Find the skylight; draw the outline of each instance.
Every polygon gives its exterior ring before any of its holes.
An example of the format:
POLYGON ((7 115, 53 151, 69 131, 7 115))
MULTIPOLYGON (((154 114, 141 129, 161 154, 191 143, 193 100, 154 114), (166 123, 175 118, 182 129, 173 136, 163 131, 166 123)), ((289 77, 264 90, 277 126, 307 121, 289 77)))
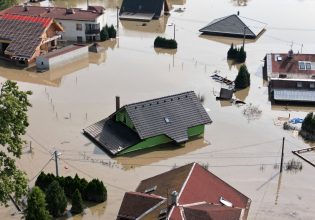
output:
POLYGON ((166 123, 170 123, 172 121, 167 117, 164 118, 164 119, 166 123))
POLYGON ((157 188, 157 186, 156 186, 149 188, 144 191, 144 193, 150 193, 156 190, 157 188))

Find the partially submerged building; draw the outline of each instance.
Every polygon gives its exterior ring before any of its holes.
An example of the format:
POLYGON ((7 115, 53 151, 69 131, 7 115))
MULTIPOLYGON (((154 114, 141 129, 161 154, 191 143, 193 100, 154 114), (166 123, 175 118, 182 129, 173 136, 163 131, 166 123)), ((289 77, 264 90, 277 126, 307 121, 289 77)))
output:
POLYGON ((270 101, 279 102, 311 103, 315 103, 315 54, 294 54, 292 50, 287 53, 275 53, 267 54, 264 60, 263 73, 265 79, 268 80, 269 94, 270 101))
POLYGON ((102 6, 88 6, 87 11, 79 8, 48 7, 23 5, 18 5, 7 9, 0 12, 0 16, 5 14, 14 15, 33 16, 37 17, 50 18, 55 19, 58 23, 64 27, 64 33, 62 33, 62 39, 64 40, 76 42, 96 41, 100 40, 100 32, 102 28, 106 25, 106 21, 105 10, 102 6))
POLYGON ((169 6, 167 0, 123 0, 122 5, 120 9, 119 16, 120 19, 130 20, 141 21, 149 21, 153 19, 158 19, 164 14, 170 13, 169 12, 169 6))
POLYGON ((174 95, 132 104, 129 104, 122 107, 116 106, 116 112, 104 119, 90 126, 83 130, 84 134, 101 147, 112 155, 121 155, 130 152, 150 148, 158 145, 172 142, 178 144, 184 143, 193 137, 203 135, 205 125, 212 122, 210 118, 194 92, 191 91, 174 95))
POLYGON ((239 38, 243 38, 245 34, 245 38, 250 39, 254 39, 258 37, 264 32, 266 25, 265 23, 260 22, 250 19, 233 14, 225 17, 219 18, 214 20, 204 27, 199 30, 203 34, 218 36, 234 37, 239 38))
POLYGON ((125 193, 119 212, 117 216, 117 220, 136 219, 154 219, 165 220, 167 219, 174 220, 246 220, 247 218, 251 202, 251 200, 240 192, 207 170, 197 163, 192 163, 141 181, 135 192, 129 192, 125 193))
POLYGON ((25 66, 32 62, 34 62, 36 57, 37 57, 43 52, 47 52, 57 47, 57 39, 61 37, 60 34, 63 30, 61 26, 51 18, 47 18, 28 16, 13 15, 9 14, 4 14, 6 15, 0 16, 0 56, 5 59, 11 60, 15 62, 19 65, 25 66))

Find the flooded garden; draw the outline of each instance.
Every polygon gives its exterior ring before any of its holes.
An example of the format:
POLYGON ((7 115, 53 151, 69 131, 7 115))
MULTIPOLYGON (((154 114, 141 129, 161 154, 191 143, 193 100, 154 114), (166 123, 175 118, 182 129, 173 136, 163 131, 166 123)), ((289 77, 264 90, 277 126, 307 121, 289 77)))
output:
MULTIPOLYGON (((314 147, 315 143, 306 142, 293 130, 283 130, 280 119, 291 117, 303 118, 310 112, 315 111, 315 107, 306 106, 272 105, 268 99, 267 82, 263 80, 262 71, 263 59, 267 53, 286 53, 291 49, 296 53, 315 53, 314 1, 286 0, 271 1, 246 0, 168 0, 171 6, 170 15, 148 23, 120 20, 117 39, 99 43, 107 50, 99 54, 89 53, 89 57, 74 62, 54 70, 38 74, 33 67, 16 68, 0 60, 0 82, 10 79, 18 82, 20 89, 34 91, 30 99, 33 107, 28 110, 30 125, 24 138, 26 142, 21 159, 17 161, 18 166, 27 173, 30 188, 34 185, 36 179, 40 172, 55 173, 54 151, 59 151, 59 175, 72 177, 76 174, 88 180, 97 178, 103 181, 107 189, 107 202, 96 205, 89 205, 84 214, 68 217, 75 219, 115 219, 125 192, 133 191, 142 180, 188 163, 197 162, 204 165, 210 171, 243 193, 252 200, 248 219, 315 219, 313 198, 315 193, 314 167, 296 156, 291 152, 305 148, 314 147), (84 128, 108 116, 115 111, 115 96, 119 96, 123 105, 192 90, 202 98, 203 104, 213 122, 205 128, 204 139, 196 139, 181 146, 165 145, 148 150, 117 157, 110 157, 81 133, 84 128), (245 49, 247 53, 246 63, 251 79, 250 87, 236 92, 234 98, 243 101, 245 105, 216 99, 222 85, 209 77, 216 73, 231 80, 235 79, 240 66, 231 64, 226 57, 231 44, 240 46, 244 40, 200 35, 199 30, 214 19, 238 13, 242 16, 266 23, 266 30, 257 40, 245 40, 245 49), (153 47, 154 39, 158 36, 172 38, 176 34, 177 50, 157 49, 153 47), (284 148, 284 162, 288 168, 280 174, 279 169, 283 136, 285 137, 284 148), (297 167, 292 173, 292 165, 297 167)), ((117 9, 121 4, 122 0, 89 0, 90 5, 103 5, 106 9, 107 23, 117 25, 117 9)), ((38 3, 44 6, 49 5, 86 8, 86 0, 56 0, 51 2, 45 1, 38 3)), ((1 219, 17 219, 21 217, 10 203, 9 206, 0 208, 1 219)), ((315 151, 307 152, 308 159, 315 163, 315 151)))

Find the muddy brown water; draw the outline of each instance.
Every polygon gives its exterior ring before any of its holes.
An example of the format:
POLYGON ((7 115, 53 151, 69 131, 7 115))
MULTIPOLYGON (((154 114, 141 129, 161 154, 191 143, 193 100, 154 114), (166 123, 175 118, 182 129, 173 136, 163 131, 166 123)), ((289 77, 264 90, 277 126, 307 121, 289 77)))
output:
MULTIPOLYGON (((171 15, 146 25, 136 22, 120 22, 119 37, 115 42, 101 43, 107 50, 100 55, 90 54, 89 59, 80 60, 59 70, 40 74, 29 68, 24 70, 12 68, 1 62, 0 69, 0 79, 3 83, 6 78, 18 81, 21 89, 28 89, 34 92, 31 98, 33 106, 29 111, 30 126, 25 137, 28 142, 32 141, 33 153, 29 152, 29 144, 25 145, 23 156, 17 162, 18 166, 25 170, 32 186, 39 171, 44 167, 44 172, 55 172, 55 165, 50 155, 55 149, 61 152, 59 164, 61 176, 77 174, 87 179, 100 178, 108 188, 108 202, 86 209, 85 214, 73 217, 73 219, 115 219, 125 191, 133 191, 141 180, 185 164, 196 161, 208 166, 209 170, 252 199, 249 219, 315 219, 314 202, 315 189, 314 168, 303 162, 303 171, 294 173, 284 171, 279 177, 276 164, 280 162, 282 136, 286 138, 285 147, 285 163, 295 157, 290 151, 315 145, 305 142, 293 132, 284 131, 273 123, 276 117, 304 117, 309 111, 315 111, 314 107, 271 106, 267 96, 267 89, 261 75, 262 60, 267 52, 286 52, 292 47, 295 52, 315 53, 314 1, 282 0, 275 1, 269 0, 234 1, 228 0, 170 1, 173 8, 171 15), (164 146, 153 150, 117 158, 111 158, 81 134, 83 128, 111 114, 115 108, 115 96, 120 95, 122 104, 135 102, 185 91, 192 90, 205 97, 204 105, 213 121, 206 129, 204 139, 192 141, 184 147, 164 146), (216 101, 214 95, 219 92, 221 85, 215 82, 209 77, 216 70, 231 79, 235 78, 238 66, 230 65, 225 56, 232 39, 200 37, 198 30, 213 19, 238 12, 243 16, 259 20, 268 23, 267 30, 256 42, 249 42, 245 46, 248 57, 246 63, 251 74, 251 88, 234 94, 238 98, 259 107, 263 114, 255 119, 249 119, 243 115, 244 106, 237 106, 224 101, 216 101), (176 23, 176 38, 179 46, 177 51, 162 51, 153 49, 153 41, 156 36, 161 35, 169 38, 173 37, 173 27, 171 23, 176 23), (174 12, 178 8, 182 8, 184 12, 174 12)), ((108 22, 116 25, 116 7, 121 5, 121 1, 90 1, 91 4, 105 5, 108 22)), ((0 208, 1 219, 21 218, 11 204, 8 208, 0 208)), ((54 1, 55 5, 63 6, 86 7, 86 1, 61 1, 54 1)), ((49 5, 42 1, 41 5, 49 5)))

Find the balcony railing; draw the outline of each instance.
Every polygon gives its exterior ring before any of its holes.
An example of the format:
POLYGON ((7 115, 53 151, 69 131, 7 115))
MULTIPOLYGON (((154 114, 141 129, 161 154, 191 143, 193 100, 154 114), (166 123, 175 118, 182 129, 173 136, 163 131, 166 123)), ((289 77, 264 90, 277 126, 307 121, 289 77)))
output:
POLYGON ((85 33, 88 34, 99 34, 100 33, 100 29, 86 29, 85 33))

